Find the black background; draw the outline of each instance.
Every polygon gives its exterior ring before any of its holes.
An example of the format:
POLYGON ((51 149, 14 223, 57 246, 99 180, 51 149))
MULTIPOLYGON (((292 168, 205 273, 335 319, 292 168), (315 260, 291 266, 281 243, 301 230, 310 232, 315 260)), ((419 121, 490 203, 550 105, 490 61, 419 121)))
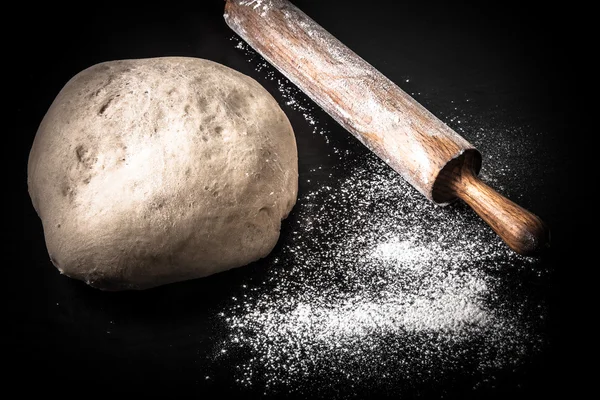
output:
MULTIPOLYGON (((283 100, 273 82, 266 81, 231 40, 234 35, 222 20, 223 1, 212 0, 196 11, 182 8, 125 10, 94 3, 89 10, 36 10, 35 16, 25 10, 18 17, 19 32, 10 66, 17 68, 7 82, 13 101, 4 111, 14 126, 9 134, 18 138, 19 149, 8 151, 15 164, 10 176, 17 181, 16 198, 23 212, 15 231, 22 233, 19 244, 9 249, 11 262, 5 263, 6 325, 6 364, 11 372, 7 381, 27 391, 39 384, 49 392, 80 395, 108 395, 121 392, 149 395, 182 394, 230 394, 245 397, 260 395, 234 385, 226 365, 211 373, 216 377, 209 382, 202 380, 203 366, 199 365, 221 328, 210 323, 208 308, 227 297, 228 281, 248 272, 233 271, 200 280, 169 285, 143 292, 104 293, 59 275, 48 259, 41 224, 28 197, 26 179, 27 156, 38 126, 55 96, 72 75, 96 63, 116 59, 179 55, 205 58, 227 65, 259 80, 281 104, 283 100), (116 324, 113 334, 106 334, 112 320, 116 324)), ((450 114, 452 99, 471 97, 471 114, 499 107, 505 119, 545 133, 537 156, 561 164, 548 170, 537 169, 541 182, 527 182, 515 177, 516 187, 536 186, 536 191, 528 190, 519 201, 542 217, 552 229, 553 246, 543 265, 553 272, 544 290, 548 298, 548 346, 528 370, 501 379, 498 386, 483 393, 472 393, 460 387, 444 389, 445 397, 540 398, 553 394, 575 395, 583 386, 579 325, 583 323, 573 305, 581 262, 571 255, 572 245, 581 229, 571 213, 578 160, 569 111, 572 80, 570 40, 560 22, 571 20, 564 10, 512 5, 504 2, 494 6, 441 6, 435 3, 403 4, 396 2, 294 1, 296 5, 395 82, 411 77, 410 91, 429 93, 423 103, 435 114, 450 114)), ((287 112, 298 138, 301 181, 300 194, 309 190, 305 179, 316 162, 327 168, 330 161, 320 160, 325 150, 311 143, 310 127, 299 113, 287 112)), ((320 113, 338 147, 360 148, 347 132, 320 113)), ((424 390, 420 395, 437 398, 440 392, 424 390)))

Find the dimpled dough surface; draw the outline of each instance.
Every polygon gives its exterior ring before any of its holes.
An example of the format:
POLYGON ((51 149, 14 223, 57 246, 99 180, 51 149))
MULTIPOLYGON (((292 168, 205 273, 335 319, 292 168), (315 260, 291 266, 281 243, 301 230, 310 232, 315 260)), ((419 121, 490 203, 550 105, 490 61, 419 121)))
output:
POLYGON ((288 119, 270 94, 253 79, 220 64, 197 58, 166 57, 162 58, 111 61, 92 66, 73 77, 59 93, 40 124, 31 150, 28 165, 28 186, 33 205, 41 219, 50 259, 61 272, 95 287, 108 290, 143 289, 173 282, 201 277, 250 263, 267 255, 278 241, 281 223, 295 204, 298 184, 297 152, 294 134, 288 119))

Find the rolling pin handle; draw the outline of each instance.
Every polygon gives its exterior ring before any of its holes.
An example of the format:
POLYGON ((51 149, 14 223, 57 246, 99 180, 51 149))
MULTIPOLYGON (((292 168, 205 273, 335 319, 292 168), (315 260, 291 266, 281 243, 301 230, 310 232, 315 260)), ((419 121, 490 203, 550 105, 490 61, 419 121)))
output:
POLYGON ((477 177, 475 164, 466 157, 462 163, 458 163, 451 174, 446 175, 448 189, 457 197, 461 199, 466 203, 491 227, 510 248, 521 255, 530 256, 538 255, 550 245, 550 232, 548 228, 540 218, 500 194, 477 177))

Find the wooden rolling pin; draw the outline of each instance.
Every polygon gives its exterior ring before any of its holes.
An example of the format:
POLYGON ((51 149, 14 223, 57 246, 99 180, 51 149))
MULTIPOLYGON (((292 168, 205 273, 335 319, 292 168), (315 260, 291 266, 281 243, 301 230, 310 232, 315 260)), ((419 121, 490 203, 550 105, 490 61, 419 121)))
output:
POLYGON ((224 17, 228 26, 337 121, 431 201, 443 205, 457 198, 464 200, 516 252, 525 255, 536 254, 549 243, 549 231, 538 217, 494 191, 477 177, 481 164, 481 154, 475 148, 396 85, 287 0, 226 0, 224 17))

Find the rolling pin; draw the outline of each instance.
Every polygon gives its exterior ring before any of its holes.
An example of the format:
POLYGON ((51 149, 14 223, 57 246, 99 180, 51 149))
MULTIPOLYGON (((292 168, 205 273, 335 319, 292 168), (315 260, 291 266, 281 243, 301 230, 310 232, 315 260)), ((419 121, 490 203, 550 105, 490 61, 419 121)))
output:
POLYGON ((479 151, 395 84, 287 0, 226 0, 224 18, 228 26, 355 137, 384 161, 427 198, 437 204, 445 205, 458 198, 466 202, 515 252, 525 255, 535 255, 549 244, 549 231, 540 218, 499 194, 478 178, 482 157, 479 151))

